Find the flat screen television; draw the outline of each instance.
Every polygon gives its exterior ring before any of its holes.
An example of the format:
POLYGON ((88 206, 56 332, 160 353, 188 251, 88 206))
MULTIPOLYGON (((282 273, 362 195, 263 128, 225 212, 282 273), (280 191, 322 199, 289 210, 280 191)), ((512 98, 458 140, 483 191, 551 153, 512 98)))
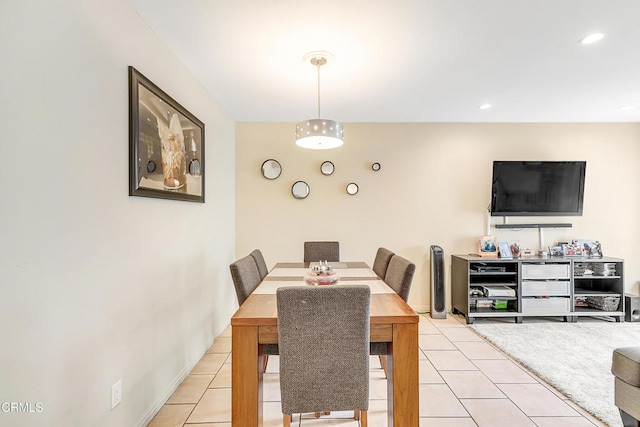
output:
POLYGON ((583 202, 586 161, 494 161, 490 210, 491 216, 581 216, 583 212, 583 202))

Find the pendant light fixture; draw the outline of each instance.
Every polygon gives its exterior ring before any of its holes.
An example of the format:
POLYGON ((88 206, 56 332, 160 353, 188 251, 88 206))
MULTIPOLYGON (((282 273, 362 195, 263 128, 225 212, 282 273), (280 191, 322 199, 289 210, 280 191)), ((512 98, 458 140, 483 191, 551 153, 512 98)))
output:
POLYGON ((318 118, 306 120, 296 125, 296 144, 302 148, 317 149, 330 149, 339 147, 343 145, 343 136, 344 132, 343 125, 336 121, 321 118, 320 107, 320 67, 327 64, 328 60, 334 58, 331 54, 327 52, 316 51, 305 55, 304 60, 312 65, 317 67, 318 91, 318 102, 317 106, 318 112, 318 118))

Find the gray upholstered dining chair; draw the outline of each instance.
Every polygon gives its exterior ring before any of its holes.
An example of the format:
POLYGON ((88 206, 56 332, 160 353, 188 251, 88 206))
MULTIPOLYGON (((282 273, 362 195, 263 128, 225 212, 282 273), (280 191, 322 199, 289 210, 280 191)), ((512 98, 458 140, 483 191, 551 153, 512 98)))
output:
POLYGON ((338 262, 340 261, 339 252, 339 242, 335 241, 306 241, 304 244, 304 262, 314 262, 321 261, 338 262))
MULTIPOLYGON (((408 298, 415 270, 415 264, 408 260, 398 255, 393 255, 390 260, 384 278, 385 283, 391 288, 406 302, 408 298)), ((386 357, 388 353, 387 343, 371 343, 370 348, 370 354, 379 356, 380 362, 386 377, 387 373, 387 361, 386 357)))
POLYGON ((268 274, 268 269, 262 253, 259 249, 254 249, 250 254, 250 255, 254 260, 258 269, 259 275, 261 280, 263 280, 268 274))
POLYGON ((408 260, 398 255, 393 255, 389 263, 384 279, 385 283, 391 288, 406 302, 408 299, 413 277, 415 272, 415 264, 408 260))
POLYGON ((389 263, 391 259, 395 254, 395 253, 383 247, 379 247, 377 251, 375 259, 374 258, 373 269, 378 277, 384 280, 389 263))
POLYGON ((289 427, 294 413, 315 413, 317 418, 321 412, 331 411, 354 410, 354 419, 360 419, 361 427, 367 427, 367 413, 369 401, 369 345, 370 323, 370 289, 367 285, 297 286, 280 288, 276 291, 280 358, 280 382, 283 425, 289 427))
MULTIPOLYGON (((231 264, 230 267, 231 276, 233 281, 237 297, 238 303, 241 306, 262 281, 257 264, 253 256, 248 255, 231 264)), ((267 369, 268 355, 278 355, 278 344, 263 344, 263 371, 267 369)))
POLYGON ((234 284, 238 302, 241 306, 251 293, 255 290, 262 280, 256 263, 253 257, 248 255, 231 264, 230 267, 231 276, 234 284))

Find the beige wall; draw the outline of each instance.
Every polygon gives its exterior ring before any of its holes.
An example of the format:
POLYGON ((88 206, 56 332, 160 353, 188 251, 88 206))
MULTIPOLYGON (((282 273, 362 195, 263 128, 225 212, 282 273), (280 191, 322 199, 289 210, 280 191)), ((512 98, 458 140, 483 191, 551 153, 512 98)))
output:
POLYGON ((237 303, 227 267, 234 257, 234 123, 125 0, 1 1, 0 12, 0 49, 3 58, 0 68, 0 195, 0 402, 42 403, 42 412, 20 413, 0 411, 0 426, 144 426, 228 323, 237 303), (206 204, 128 196, 128 65, 134 66, 206 124, 206 204), (111 411, 111 385, 122 379, 122 403, 111 411))
MULTIPOLYGON (((637 242, 640 232, 640 124, 424 124, 346 123, 344 147, 326 151, 304 150, 294 145, 293 123, 237 123, 236 128, 236 255, 240 256, 257 247, 263 251, 269 267, 279 261, 301 261, 303 242, 307 240, 340 240, 342 260, 364 260, 372 264, 378 246, 385 246, 415 262, 417 267, 409 302, 417 311, 429 308, 429 246, 437 244, 445 250, 448 290, 450 254, 475 252, 476 237, 485 234, 490 193, 492 160, 587 160, 584 211, 583 217, 510 218, 510 222, 571 222, 574 228, 544 230, 545 246, 575 238, 599 239, 606 255, 625 258, 625 285, 627 292, 640 293, 637 242), (259 172, 262 161, 276 158, 283 166, 282 176, 273 181, 264 179, 259 172), (290 193, 290 186, 297 180, 307 181, 312 189, 306 200, 295 200, 290 193), (337 171, 331 176, 323 176, 318 168, 325 159, 334 162, 337 171), (347 196, 344 186, 355 181, 361 189, 356 196, 347 196), (381 162, 382 168, 378 173, 371 170, 372 162, 381 162)), ((539 250, 538 231, 531 229, 517 231, 491 229, 502 240, 517 241, 524 247, 539 250)), ((499 223, 503 218, 493 218, 492 223, 499 223)))

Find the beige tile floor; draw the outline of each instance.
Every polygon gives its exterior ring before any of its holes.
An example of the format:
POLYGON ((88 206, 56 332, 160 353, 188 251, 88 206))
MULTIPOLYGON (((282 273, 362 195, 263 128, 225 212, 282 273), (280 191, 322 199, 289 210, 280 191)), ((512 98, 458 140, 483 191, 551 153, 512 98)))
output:
MULTIPOLYGON (((447 319, 440 320, 432 319, 427 315, 421 316, 419 341, 420 427, 517 427, 521 426, 540 427, 606 427, 478 336, 460 317, 449 314, 447 319)), ((151 422, 148 427, 231 427, 231 331, 228 327, 202 358, 151 422)), ((386 427, 386 382, 377 357, 371 357, 369 423, 371 427, 386 427)), ((282 426, 277 357, 271 357, 264 378, 264 427, 282 426)), ((312 427, 332 426, 355 427, 359 425, 349 412, 337 412, 318 420, 309 415, 294 418, 294 423, 312 427)))

